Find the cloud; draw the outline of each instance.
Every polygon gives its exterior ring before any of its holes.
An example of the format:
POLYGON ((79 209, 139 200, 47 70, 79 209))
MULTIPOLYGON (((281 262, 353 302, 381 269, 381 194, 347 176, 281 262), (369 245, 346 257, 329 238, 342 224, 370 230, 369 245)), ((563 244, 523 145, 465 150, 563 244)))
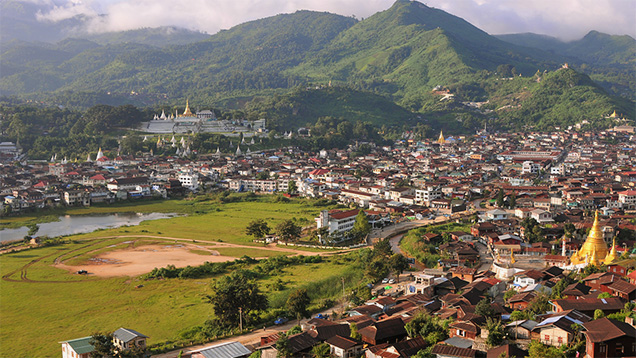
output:
MULTIPOLYGON (((39 20, 58 21, 81 15, 89 17, 88 30, 92 32, 120 31, 144 27, 175 26, 212 33, 249 21, 282 13, 290 13, 302 9, 331 12, 347 16, 366 17, 390 7, 395 0, 83 0, 30 0, 47 2, 56 1, 61 3, 47 12, 38 14, 39 20)), ((529 32, 551 35, 567 40, 579 39, 592 29, 612 34, 628 34, 636 38, 636 24, 633 20, 636 9, 636 1, 632 0, 431 0, 422 0, 429 6, 439 8, 464 19, 491 34, 529 32)))
POLYGON ((76 0, 53 8, 50 12, 38 14, 38 19, 42 21, 59 21, 78 15, 85 15, 92 19, 87 25, 89 32, 119 31, 147 27, 155 27, 167 25, 177 26, 211 33, 215 33, 222 29, 226 29, 241 23, 282 13, 290 13, 301 9, 332 12, 348 16, 367 17, 392 5, 393 0, 243 0, 109 0, 81 2, 76 0), (96 16, 98 6, 105 16, 96 16))
POLYGON ((613 34, 636 36, 636 23, 633 18, 636 11, 636 1, 632 0, 535 0, 529 1, 507 0, 427 0, 428 5, 439 8, 462 18, 485 31, 492 34, 531 32, 553 36, 566 40, 572 40, 579 39, 592 30, 613 34))
POLYGON ((42 21, 57 22, 73 18, 79 15, 83 15, 92 18, 97 16, 98 14, 92 1, 88 1, 84 2, 80 0, 76 0, 68 1, 60 5, 57 5, 51 1, 38 1, 28 0, 40 5, 47 5, 52 8, 48 11, 45 12, 39 11, 35 14, 37 21, 42 21))

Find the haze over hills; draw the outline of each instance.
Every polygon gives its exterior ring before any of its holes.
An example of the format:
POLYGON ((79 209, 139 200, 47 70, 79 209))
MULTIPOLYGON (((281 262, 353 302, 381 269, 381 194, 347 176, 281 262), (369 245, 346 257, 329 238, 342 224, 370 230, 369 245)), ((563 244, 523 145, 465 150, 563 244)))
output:
MULTIPOLYGON (((561 47, 555 39, 526 35, 491 36, 460 18, 417 2, 398 0, 392 7, 361 21, 335 14, 307 11, 279 15, 242 24, 193 43, 157 48, 147 41, 117 43, 133 35, 111 34, 107 38, 70 39, 54 44, 28 43, 15 41, 4 46, 0 55, 1 67, 0 90, 2 94, 24 95, 36 99, 54 98, 59 103, 87 106, 107 92, 122 94, 134 92, 140 95, 129 100, 138 104, 141 97, 153 103, 179 103, 188 97, 194 105, 229 105, 241 107, 255 97, 266 98, 291 91, 285 100, 306 102, 308 97, 297 91, 310 82, 349 88, 344 92, 355 108, 342 112, 326 111, 332 115, 358 113, 361 119, 374 110, 369 104, 378 101, 377 95, 404 108, 404 117, 413 118, 409 113, 424 114, 438 124, 470 130, 487 120, 509 125, 546 118, 543 124, 553 123, 570 124, 588 117, 600 118, 616 109, 633 119, 634 103, 612 96, 586 76, 571 69, 544 74, 543 70, 555 71, 565 62, 571 62, 577 71, 585 70, 614 94, 628 92, 634 82, 634 39, 591 33, 579 41, 561 47), (466 105, 466 101, 488 102, 481 111, 466 105), (436 87, 453 95, 442 97, 436 87)), ((155 31, 155 41, 161 42, 162 31, 155 31)))
POLYGON ((203 40, 210 35, 172 26, 166 26, 155 28, 143 28, 129 31, 96 33, 88 28, 89 17, 82 15, 78 15, 56 22, 37 19, 37 14, 49 11, 54 5, 53 3, 7 0, 2 0, 0 4, 0 42, 4 47, 13 41, 21 41, 45 43, 55 43, 71 37, 88 39, 100 44, 111 44, 127 42, 131 42, 162 47, 169 45, 190 43, 203 40))

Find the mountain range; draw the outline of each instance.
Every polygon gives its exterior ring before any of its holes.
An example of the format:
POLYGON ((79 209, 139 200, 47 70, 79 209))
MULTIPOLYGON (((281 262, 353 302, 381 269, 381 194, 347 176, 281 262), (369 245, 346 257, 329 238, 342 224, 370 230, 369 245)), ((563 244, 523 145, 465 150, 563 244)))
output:
MULTIPOLYGON (((634 119, 636 41, 628 36, 612 36, 592 31, 579 41, 564 43, 554 38, 531 34, 491 36, 460 18, 415 1, 398 0, 388 9, 361 20, 328 13, 307 11, 279 15, 242 24, 210 36, 177 29, 149 29, 65 39, 52 44, 13 39, 3 44, 0 56, 0 93, 78 106, 90 106, 107 95, 125 102, 147 105, 182 103, 187 97, 195 107, 217 106, 263 111, 263 98, 274 108, 284 103, 292 114, 284 125, 291 125, 303 106, 309 108, 313 97, 343 99, 351 105, 339 105, 337 111, 324 111, 335 116, 376 117, 372 105, 384 101, 400 108, 396 121, 423 118, 435 125, 471 130, 488 120, 503 127, 571 125, 583 119, 599 119, 615 110, 634 119), (161 38, 169 36, 178 44, 169 45, 161 38), (319 95, 315 88, 334 88, 319 95), (566 61, 570 68, 561 68, 566 61)), ((312 109, 310 119, 321 115, 312 109)), ((279 109, 261 115, 285 112, 279 109)))

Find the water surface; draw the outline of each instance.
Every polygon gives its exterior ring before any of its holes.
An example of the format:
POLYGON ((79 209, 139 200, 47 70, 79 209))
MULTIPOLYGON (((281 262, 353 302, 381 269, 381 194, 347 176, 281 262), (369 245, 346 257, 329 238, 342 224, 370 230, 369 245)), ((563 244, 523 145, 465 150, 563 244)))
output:
MULTIPOLYGON (((154 220, 168 218, 178 216, 174 213, 115 213, 113 214, 87 215, 75 216, 66 215, 59 217, 59 221, 38 224, 39 229, 35 236, 47 236, 51 237, 62 236, 91 232, 100 229, 116 228, 122 226, 137 225, 143 221, 148 220, 154 220)), ((22 228, 0 230, 0 241, 8 241, 21 240, 28 234, 28 227, 20 227, 22 228)))

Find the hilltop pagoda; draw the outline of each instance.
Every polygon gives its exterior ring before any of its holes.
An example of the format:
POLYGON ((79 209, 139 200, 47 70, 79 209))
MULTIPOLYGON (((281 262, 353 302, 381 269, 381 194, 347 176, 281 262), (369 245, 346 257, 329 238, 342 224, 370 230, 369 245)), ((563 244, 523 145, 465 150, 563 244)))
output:
POLYGON ((588 264, 592 264, 598 266, 602 264, 608 264, 616 260, 617 256, 615 245, 614 244, 610 253, 608 249, 603 237, 603 233, 600 226, 598 218, 598 211, 595 212, 595 220, 586 240, 580 249, 572 256, 570 260, 573 265, 588 264))

